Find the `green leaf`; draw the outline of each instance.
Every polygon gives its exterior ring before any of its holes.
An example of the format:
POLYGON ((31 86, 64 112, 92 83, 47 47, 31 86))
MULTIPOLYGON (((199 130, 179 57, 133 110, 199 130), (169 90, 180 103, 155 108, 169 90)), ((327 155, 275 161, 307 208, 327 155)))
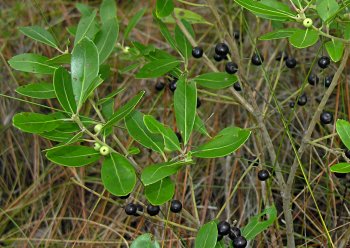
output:
POLYGON ((164 125, 156 120, 153 116, 149 115, 145 115, 144 118, 144 122, 149 131, 156 134, 160 134, 163 136, 165 148, 170 151, 177 151, 175 150, 181 151, 181 149, 179 141, 176 135, 173 130, 169 127, 164 126, 164 125))
POLYGON ((125 157, 120 154, 113 152, 110 156, 105 159, 102 165, 101 172, 101 177, 104 187, 111 193, 117 196, 124 196, 130 193, 133 189, 136 183, 136 175, 135 170, 132 164, 125 157))
POLYGON ((85 4, 81 3, 76 3, 75 6, 82 15, 83 16, 88 16, 92 14, 93 10, 93 8, 85 4))
POLYGON ((293 19, 295 18, 295 14, 289 10, 279 9, 274 8, 256 1, 250 0, 236 0, 234 1, 242 7, 245 8, 253 13, 253 14, 260 15, 265 18, 278 21, 293 19))
POLYGON ((131 112, 136 106, 144 95, 145 91, 141 91, 124 105, 117 110, 106 123, 103 127, 103 129, 105 129, 111 127, 127 116, 127 115, 131 113, 131 112))
POLYGON ((187 164, 191 163, 193 161, 169 161, 171 162, 167 162, 151 165, 146 167, 143 171, 141 175, 141 180, 144 185, 147 186, 151 184, 155 183, 161 180, 166 177, 170 176, 176 173, 182 167, 187 164))
POLYGON ((51 131, 38 134, 40 135, 40 136, 53 141, 66 143, 74 139, 75 136, 76 136, 75 140, 77 141, 82 135, 82 133, 80 133, 80 135, 74 135, 71 133, 55 129, 51 131))
POLYGON ((53 74, 56 67, 51 65, 48 65, 47 62, 48 58, 47 57, 36 54, 27 53, 23 53, 15 56, 11 58, 8 62, 13 69, 21 71, 34 73, 45 74, 53 74))
POLYGON ((286 29, 281 29, 270 32, 263 35, 259 37, 259 40, 270 40, 277 39, 288 38, 294 34, 294 32, 298 29, 292 28, 284 28, 286 29))
POLYGON ((111 99, 112 99, 117 95, 125 90, 125 88, 119 88, 113 91, 113 92, 109 94, 105 97, 99 100, 99 101, 95 104, 100 105, 110 100, 111 99))
POLYGON ((305 48, 313 45, 317 42, 319 38, 319 33, 316 31, 311 29, 307 29, 303 30, 299 29, 295 31, 292 36, 289 37, 289 41, 294 47, 299 48, 305 48))
POLYGON ((191 55, 192 49, 191 43, 188 41, 186 37, 181 30, 178 25, 176 25, 175 30, 175 38, 177 46, 178 49, 184 58, 186 63, 188 63, 187 62, 191 55))
POLYGON ((143 8, 140 10, 135 14, 133 16, 129 22, 127 27, 126 28, 124 32, 124 40, 128 40, 127 39, 131 31, 137 24, 140 21, 146 10, 146 8, 143 8))
POLYGON ((207 136, 210 138, 211 138, 211 137, 206 129, 205 124, 202 120, 197 114, 196 116, 194 126, 194 130, 207 136))
POLYGON ((339 8, 339 7, 338 3, 334 0, 317 0, 316 3, 316 10, 318 14, 325 23, 330 17, 331 17, 336 14, 339 8))
POLYGON ((71 79, 69 72, 64 68, 60 67, 55 70, 53 82, 55 93, 60 104, 65 111, 70 113, 74 113, 77 109, 76 103, 74 97, 71 79))
POLYGON ((350 164, 348 163, 342 162, 344 163, 339 163, 334 165, 330 167, 330 171, 332 172, 341 173, 350 173, 350 164))
POLYGON ((142 235, 141 235, 134 240, 131 245, 130 248, 160 248, 160 246, 158 242, 156 241, 152 241, 151 238, 151 234, 147 233, 142 235))
POLYGON ((13 118, 13 125, 17 128, 24 132, 33 133, 39 133, 51 131, 58 127, 61 121, 61 120, 56 119, 55 116, 51 115, 46 115, 37 113, 27 112, 23 112, 21 113, 17 113, 13 118))
POLYGON ((236 82, 238 81, 237 76, 223 72, 209 72, 211 73, 206 73, 198 76, 192 79, 197 83, 197 84, 203 87, 213 89, 221 89, 226 88, 232 85, 236 82))
POLYGON ((348 149, 350 149, 350 123, 347 121, 340 119, 338 119, 336 123, 336 130, 340 138, 343 143, 347 148, 348 149))
POLYGON ((249 137, 251 132, 248 130, 242 129, 235 127, 227 127, 219 132, 216 136, 207 143, 202 145, 198 147, 191 152, 194 157, 207 158, 211 158, 222 157, 227 155, 237 150, 240 146, 244 144, 249 137))
POLYGON ((176 67, 180 64, 180 61, 172 58, 167 58, 169 59, 160 59, 152 61, 149 63, 143 66, 135 76, 137 78, 154 78, 162 76, 176 67))
POLYGON ((197 236, 195 240, 195 248, 214 248, 217 242, 218 235, 218 231, 216 222, 214 220, 203 225, 199 230, 197 236))
POLYGON ((181 77, 177 82, 177 88, 174 95, 174 106, 176 121, 177 126, 181 132, 184 143, 186 145, 191 135, 193 128, 195 120, 196 115, 197 95, 196 82, 191 82, 187 83, 185 78, 181 77))
POLYGON ((145 195, 148 201, 153 205, 161 205, 172 199, 173 196, 175 192, 175 185, 172 180, 168 177, 167 177, 153 184, 146 186, 145 187, 145 195))
POLYGON ((260 214, 251 218, 248 224, 243 228, 242 232, 242 236, 244 236, 247 240, 251 240, 255 238, 257 235, 265 230, 273 224, 277 217, 277 211, 274 205, 270 207, 268 207, 260 214), (261 218, 266 215, 267 215, 268 219, 262 221, 261 218))
POLYGON ((69 53, 64 53, 66 54, 61 54, 52 58, 47 60, 46 63, 50 65, 69 65, 71 62, 71 54, 69 53))
POLYGON ((16 91, 18 93, 25 96, 34 98, 39 99, 51 99, 56 97, 54 89, 52 83, 36 83, 32 84, 28 84, 17 88, 16 91))
POLYGON ((173 0, 157 0, 156 5, 156 13, 159 18, 165 17, 170 15, 173 11, 174 9, 174 5, 173 0))
POLYGON ((92 40, 93 40, 95 36, 98 31, 97 23, 95 19, 96 15, 96 10, 95 10, 88 16, 83 16, 80 20, 78 24, 75 36, 74 45, 76 45, 86 37, 92 40))
POLYGON ((155 134, 153 134, 148 130, 143 121, 143 115, 140 111, 135 111, 128 115, 128 116, 125 120, 126 127, 130 135, 138 142, 142 145, 153 150, 157 152, 162 153, 164 149, 164 142, 162 136, 155 134))
POLYGON ((338 40, 333 40, 332 38, 332 40, 325 43, 325 46, 328 53, 332 60, 332 61, 337 62, 341 60, 344 50, 344 46, 343 42, 342 42, 338 40))
POLYGON ((110 19, 103 23, 101 30, 96 36, 95 41, 96 46, 98 50, 99 56, 99 63, 102 64, 109 56, 113 50, 114 47, 118 37, 119 30, 119 26, 117 21, 114 17, 114 19, 110 19))
POLYGON ((219 241, 218 241, 215 246, 215 248, 225 248, 225 244, 223 240, 219 241))
POLYGON ((76 145, 74 146, 65 146, 54 149, 51 150, 46 153, 46 157, 51 161, 57 164, 65 166, 74 167, 78 167, 87 165, 95 162, 99 160, 100 155, 99 152, 90 147, 76 145))
POLYGON ((35 40, 50 46, 54 48, 58 48, 58 44, 57 42, 51 33, 43 28, 38 26, 29 26, 27 27, 20 27, 19 30, 25 35, 35 40))
POLYGON ((74 48, 72 53, 71 70, 71 75, 74 95, 78 110, 79 110, 82 105, 84 100, 88 95, 89 88, 94 84, 95 84, 99 69, 99 60, 98 51, 96 47, 92 41, 87 38, 83 38, 74 48))
POLYGON ((107 22, 111 19, 115 19, 117 16, 117 8, 115 0, 103 0, 100 7, 100 17, 103 24, 107 22))
POLYGON ((171 46, 173 49, 177 50, 175 39, 172 36, 167 27, 162 20, 158 19, 156 15, 154 13, 153 15, 155 20, 159 26, 160 30, 161 33, 166 40, 171 46))
MULTIPOLYGON (((198 14, 192 11, 186 9, 180 8, 174 8, 174 16, 178 19, 180 20, 183 19, 187 21, 191 24, 202 24, 213 25, 212 23, 208 22, 205 18, 198 14)), ((162 19, 163 21, 167 23, 174 23, 176 22, 174 18, 170 15, 162 19)))

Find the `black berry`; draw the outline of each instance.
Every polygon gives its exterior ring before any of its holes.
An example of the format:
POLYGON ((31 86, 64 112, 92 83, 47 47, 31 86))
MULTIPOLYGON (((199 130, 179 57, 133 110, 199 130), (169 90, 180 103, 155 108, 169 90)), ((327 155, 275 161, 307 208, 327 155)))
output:
POLYGON ((290 101, 289 103, 289 107, 292 108, 296 107, 295 106, 295 102, 294 101, 290 101))
POLYGON ((155 86, 155 89, 158 91, 160 91, 164 89, 165 85, 165 83, 161 82, 157 82, 155 86))
POLYGON ((218 43, 215 48, 215 53, 222 56, 223 57, 225 57, 229 52, 229 47, 224 43, 218 43))
POLYGON ((302 94, 298 99, 297 103, 298 103, 299 106, 304 106, 307 102, 307 96, 304 94, 302 94))
POLYGON ((346 149, 345 151, 345 155, 349 160, 350 158, 350 150, 348 149, 346 149))
POLYGON ((154 216, 158 214, 160 211, 160 207, 158 206, 148 205, 147 208, 147 212, 150 216, 154 216))
POLYGON ((198 109, 201 105, 202 104, 200 98, 197 98, 197 102, 196 106, 198 109))
POLYGON ((318 84, 319 80, 320 79, 316 76, 318 75, 312 74, 310 74, 308 78, 308 81, 310 85, 314 85, 318 84))
POLYGON ((334 75, 330 75, 332 76, 328 76, 324 78, 324 86, 328 88, 330 86, 333 79, 334 75))
POLYGON ((222 236, 229 234, 230 230, 230 225, 229 223, 225 221, 220 221, 222 222, 219 222, 217 226, 218 230, 218 234, 220 235, 224 235, 222 236))
POLYGON ((258 173, 258 179, 261 181, 266 181, 270 176, 269 172, 267 170, 263 169, 264 170, 260 170, 258 173))
POLYGON ((130 193, 124 196, 119 196, 120 199, 127 199, 130 195, 130 193))
POLYGON ((319 67, 323 69, 327 68, 329 66, 330 62, 330 58, 326 56, 323 56, 319 58, 318 63, 319 67))
POLYGON ((195 58, 201 58, 203 55, 203 49, 200 47, 194 47, 192 50, 192 56, 195 58))
POLYGON ((288 58, 285 60, 285 64, 288 68, 292 68, 291 69, 296 67, 297 63, 296 59, 294 58, 288 58))
POLYGON ((257 53, 253 54, 253 55, 251 59, 252 64, 258 66, 259 66, 263 63, 264 59, 265 58, 261 57, 263 56, 257 53))
MULTIPOLYGON (((137 210, 137 211, 142 212, 143 212, 143 206, 139 204, 136 204, 137 210)), ((136 211, 135 216, 140 216, 136 211)))
POLYGON ((233 247, 236 248, 245 248, 247 245, 247 240, 242 236, 240 236, 236 238, 233 241, 233 247))
POLYGON ((241 232, 239 228, 237 227, 232 227, 229 233, 229 237, 232 241, 233 240, 238 237, 241 236, 241 232))
POLYGON ((276 57, 277 62, 278 61, 281 61, 283 58, 284 61, 288 59, 288 54, 285 52, 279 52, 276 57))
POLYGON ((137 206, 135 204, 131 203, 130 203, 126 205, 124 211, 125 209, 125 213, 128 215, 135 215, 137 212, 137 206))
POLYGON ((177 83, 176 85, 177 81, 175 80, 174 80, 170 82, 169 84, 169 88, 173 93, 176 89, 176 87, 177 83))
POLYGON ((223 56, 216 54, 214 54, 214 60, 218 62, 222 61, 224 58, 223 56))
POLYGON ((170 208, 171 212, 175 213, 179 213, 182 209, 182 203, 178 200, 172 200, 170 208))
POLYGON ((328 112, 323 112, 320 116, 320 120, 322 124, 329 124, 333 122, 333 117, 332 113, 328 112))
POLYGON ((239 82, 236 82, 236 84, 235 82, 233 86, 236 91, 241 91, 242 90, 241 86, 239 82))
POLYGON ((236 63, 232 62, 227 62, 225 68, 226 72, 230 74, 235 74, 238 70, 238 65, 236 63))

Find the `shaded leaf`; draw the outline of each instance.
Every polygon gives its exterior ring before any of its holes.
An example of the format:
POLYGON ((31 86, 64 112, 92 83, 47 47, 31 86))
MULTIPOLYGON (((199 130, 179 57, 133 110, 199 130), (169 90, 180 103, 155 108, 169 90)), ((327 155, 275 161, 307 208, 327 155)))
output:
POLYGON ((67 70, 62 67, 59 67, 59 68, 55 70, 53 83, 56 96, 62 107, 66 112, 73 113, 77 110, 76 102, 75 102, 73 90, 72 86, 71 77, 67 70))
POLYGON ((195 240, 195 248, 214 248, 217 242, 218 235, 218 231, 216 222, 214 220, 203 225, 199 230, 197 236, 195 240))
POLYGON ((114 19, 110 19, 104 22, 102 26, 101 31, 96 35, 95 42, 99 55, 99 63, 102 64, 109 56, 113 50, 114 47, 118 37, 119 30, 119 26, 117 21, 114 17, 114 19))
POLYGON ((140 10, 135 14, 133 16, 129 22, 127 27, 126 28, 124 32, 124 40, 128 40, 127 39, 131 31, 137 24, 140 21, 146 10, 146 8, 143 8, 140 10))
POLYGON ((157 0, 156 5, 156 13, 159 18, 165 17, 169 15, 173 12, 174 8, 174 5, 173 0, 157 0))
POLYGON ((58 127, 61 121, 61 120, 55 118, 55 116, 51 115, 46 115, 37 113, 27 112, 23 112, 21 113, 17 113, 13 118, 13 125, 17 128, 24 132, 35 133, 39 133, 51 131, 58 127))
POLYGON ((104 23, 108 22, 111 19, 116 19, 117 15, 117 8, 115 0, 103 0, 100 7, 100 16, 103 24, 104 23))
POLYGON ((58 43, 50 32, 39 26, 29 26, 25 27, 20 27, 19 29, 22 33, 31 38, 35 40, 50 46, 54 48, 58 48, 58 43))
POLYGON ((39 99, 49 99, 54 98, 56 97, 54 89, 52 83, 35 83, 33 84, 28 84, 17 88, 16 91, 18 93, 25 96, 34 98, 39 99))
POLYGON ((75 35, 74 45, 76 45, 85 38, 93 39, 98 31, 97 23, 95 19, 96 15, 96 11, 93 11, 90 15, 82 17, 79 22, 77 28, 75 35))
POLYGON ((153 184, 146 186, 145 187, 145 195, 148 201, 153 205, 161 205, 172 199, 173 196, 175 192, 175 185, 172 180, 168 177, 165 178, 153 184))
POLYGON ((232 85, 236 82, 238 81, 237 76, 230 74, 222 72, 209 72, 211 73, 206 73, 198 76, 192 79, 193 80, 200 86, 212 89, 222 89, 228 87, 232 85))

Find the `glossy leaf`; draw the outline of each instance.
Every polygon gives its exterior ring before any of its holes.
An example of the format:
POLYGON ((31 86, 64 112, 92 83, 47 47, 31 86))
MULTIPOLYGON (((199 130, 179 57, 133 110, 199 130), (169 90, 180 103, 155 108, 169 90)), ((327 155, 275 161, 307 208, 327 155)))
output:
POLYGON ((95 42, 99 55, 99 63, 102 64, 109 56, 113 50, 118 37, 119 30, 119 26, 117 21, 114 17, 114 19, 110 19, 104 22, 102 26, 101 31, 96 35, 95 42))
POLYGON ((13 120, 13 125, 17 128, 24 132, 33 133, 39 133, 51 131, 58 127, 61 121, 61 120, 56 119, 55 116, 51 115, 46 115, 37 113, 27 112, 24 112, 14 115, 13 120))
POLYGON ((54 48, 58 48, 58 43, 50 32, 39 26, 30 26, 26 27, 20 27, 19 29, 22 33, 31 38, 35 40, 50 46, 54 48))
POLYGON ((347 148, 348 149, 350 149, 350 123, 347 121, 340 119, 338 119, 336 123, 336 130, 340 138, 343 143, 347 148))
POLYGON ((196 115, 197 95, 197 91, 195 82, 187 83, 185 78, 180 78, 177 82, 177 88, 174 95, 174 106, 176 121, 177 126, 180 131, 185 145, 187 144, 191 135, 193 128, 195 120, 196 115))
POLYGON ((270 32, 263 35, 259 37, 259 40, 270 40, 286 38, 290 37, 297 29, 293 28, 284 28, 286 29, 281 29, 270 32))
POLYGON ((101 20, 103 24, 107 22, 111 19, 116 19, 117 15, 117 8, 115 0, 103 0, 100 7, 100 14, 101 20))
POLYGON ((151 184, 155 183, 161 180, 166 177, 170 176, 176 173, 182 167, 187 164, 191 163, 191 161, 169 161, 171 162, 167 162, 156 164, 151 165, 146 167, 143 171, 141 176, 141 180, 144 185, 147 186, 151 184))
POLYGON ((50 65, 69 65, 71 62, 71 54, 69 53, 65 53, 54 57, 47 60, 46 63, 50 65))
POLYGON ((118 109, 104 125, 103 128, 104 129, 111 127, 116 124, 121 120, 124 118, 133 111, 137 104, 139 103, 145 92, 143 91, 141 91, 124 105, 118 109))
POLYGON ((238 81, 237 76, 230 74, 222 72, 209 72, 211 73, 206 73, 198 76, 192 79, 197 83, 197 84, 203 87, 213 89, 221 89, 226 88, 232 85, 236 82, 238 81))
POLYGON ((180 52, 186 61, 190 58, 192 50, 192 48, 191 44, 181 30, 178 25, 176 25, 175 30, 175 38, 177 46, 177 48, 180 52))
POLYGON ((143 115, 140 111, 135 111, 128 115, 128 116, 125 120, 126 127, 130 135, 138 142, 142 145, 155 151, 158 152, 162 153, 164 149, 164 142, 162 136, 155 134, 152 133, 148 130, 143 121, 143 115))
POLYGON ((337 62, 341 60, 344 50, 344 43, 338 40, 332 40, 325 43, 325 47, 329 55, 332 60, 332 61, 337 62))
POLYGON ((51 161, 57 164, 65 166, 74 167, 78 167, 87 165, 95 162, 99 160, 100 155, 99 152, 90 147, 75 145, 71 146, 65 146, 50 150, 46 153, 46 157, 51 161))
POLYGON ((55 70, 53 83, 54 87, 55 93, 60 104, 65 111, 71 113, 75 113, 75 112, 77 108, 74 96, 70 75, 66 69, 62 67, 59 67, 59 68, 55 70))
POLYGON ((72 53, 71 70, 71 74, 73 90, 78 109, 82 106, 84 99, 88 96, 90 87, 95 84, 99 69, 99 58, 97 49, 93 42, 87 38, 85 38, 75 46, 72 53))
POLYGON ((217 242, 218 235, 218 231, 216 222, 214 220, 203 225, 199 230, 197 236, 195 240, 195 248, 214 248, 217 242))
POLYGON ((165 178, 153 184, 146 186, 145 187, 145 195, 148 201, 153 205, 161 205, 172 199, 173 196, 175 192, 175 185, 173 181, 168 177, 165 178))
POLYGON ((294 32, 289 38, 289 41, 294 47, 299 48, 305 48, 313 45, 318 41, 319 37, 319 33, 316 31, 309 28, 310 29, 305 29, 303 30, 299 29, 294 32))
POLYGON ((325 22, 331 17, 336 14, 339 8, 339 6, 336 0, 317 0, 316 3, 316 10, 318 14, 324 22, 325 22))
POLYGON ((124 32, 124 40, 127 40, 128 37, 133 28, 134 28, 141 19, 143 16, 146 10, 146 8, 143 8, 140 10, 135 14, 133 16, 129 22, 127 27, 126 28, 124 32))
POLYGON ((49 99, 54 98, 56 97, 54 89, 52 83, 35 83, 33 84, 29 84, 22 86, 18 87, 16 90, 16 92, 20 94, 25 96, 34 98, 39 99, 49 99))
POLYGON ((52 65, 49 65, 46 63, 48 59, 47 57, 36 54, 27 53, 23 53, 15 56, 11 58, 8 62, 13 69, 21 71, 34 73, 45 74, 53 74, 56 67, 52 65))
POLYGON ((135 76, 137 78, 154 78, 162 76, 176 67, 180 64, 180 60, 173 59, 167 58, 169 59, 161 59, 149 62, 149 63, 143 66, 135 76))
POLYGON ((350 173, 350 164, 348 163, 342 162, 344 163, 339 163, 331 166, 330 169, 331 172, 342 173, 350 173))
POLYGON ((152 241, 151 236, 151 234, 147 233, 142 235, 141 235, 136 238, 132 243, 130 247, 131 248, 160 248, 160 246, 158 242, 156 241, 152 241))
POLYGON ((88 16, 83 16, 80 20, 78 24, 75 36, 74 45, 76 45, 85 38, 93 39, 98 31, 97 23, 95 19, 96 15, 96 11, 94 11, 88 16))
POLYGON ((153 116, 149 115, 145 115, 144 118, 144 122, 149 131, 156 134, 160 134, 163 136, 165 148, 170 151, 177 151, 175 150, 181 151, 181 149, 179 141, 176 135, 173 130, 169 127, 165 126, 161 123, 156 120, 153 116))
POLYGON ((173 0, 157 0, 156 5, 156 13, 159 18, 165 17, 170 15, 173 11, 174 9, 174 5, 173 0))
POLYGON ((251 132, 248 130, 242 129, 235 127, 227 127, 219 132, 216 136, 207 143, 200 146, 193 150, 192 153, 193 157, 208 158, 223 157, 237 150, 240 146, 244 144, 249 137, 251 132))
POLYGON ((105 159, 102 165, 101 172, 101 177, 104 187, 111 193, 118 196, 124 196, 130 193, 133 189, 136 183, 136 175, 135 170, 132 164, 125 157, 120 154, 113 152, 110 156, 105 159))
POLYGON ((250 219, 248 224, 243 228, 242 232, 242 236, 243 236, 248 240, 253 240, 257 235, 265 230, 271 226, 276 219, 277 217, 277 211, 274 205, 270 207, 266 208, 262 213, 251 218, 250 219), (262 216, 266 216, 269 218, 267 219, 261 220, 262 216))

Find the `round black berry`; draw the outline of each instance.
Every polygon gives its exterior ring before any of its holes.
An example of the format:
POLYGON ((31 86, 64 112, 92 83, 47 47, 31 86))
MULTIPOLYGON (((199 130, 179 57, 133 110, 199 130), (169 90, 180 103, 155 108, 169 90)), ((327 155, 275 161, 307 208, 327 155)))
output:
POLYGON ((198 109, 201 105, 202 104, 200 98, 197 98, 197 102, 196 106, 198 109))
POLYGON ((302 94, 298 99, 297 103, 298 103, 299 106, 304 106, 307 102, 307 96, 304 94, 302 94))
POLYGON ((247 245, 247 240, 242 236, 240 236, 236 238, 233 241, 233 247, 236 248, 245 248, 247 245))
POLYGON ((161 82, 157 82, 155 86, 155 89, 158 91, 162 91, 164 88, 165 87, 165 83, 161 82))
POLYGON ((319 58, 318 63, 319 67, 323 69, 327 68, 329 66, 330 62, 330 58, 326 56, 323 56, 319 58))
POLYGON ((267 170, 263 169, 264 170, 260 170, 258 173, 258 179, 261 181, 266 181, 270 176, 269 172, 267 170))
POLYGON ((349 160, 350 158, 350 150, 348 149, 346 149, 344 153, 345 153, 345 155, 349 160))
POLYGON ((224 43, 218 43, 215 48, 215 53, 222 56, 223 57, 225 57, 229 52, 229 47, 224 43))
POLYGON ((194 47, 192 50, 192 56, 195 58, 201 58, 203 55, 203 49, 200 47, 194 47))
POLYGON ((333 122, 333 117, 332 113, 328 112, 323 112, 320 116, 320 120, 322 124, 329 124, 333 122))
POLYGON ((241 232, 239 228, 237 227, 232 227, 229 233, 229 237, 232 241, 233 240, 238 237, 241 236, 241 232))
POLYGON ((263 63, 264 59, 262 56, 262 55, 256 53, 254 54, 253 55, 251 59, 252 64, 258 66, 259 66, 263 63))
POLYGON ((236 84, 235 82, 233 86, 236 91, 241 91, 242 90, 241 86, 239 82, 236 82, 236 84))
POLYGON ((222 61, 224 58, 223 56, 216 54, 214 54, 214 60, 218 62, 222 61))
POLYGON ((308 78, 308 81, 310 85, 314 85, 318 84, 319 80, 320 79, 316 76, 318 75, 312 74, 310 74, 308 78))
POLYGON ((127 199, 130 195, 130 193, 124 196, 119 196, 120 199, 127 199))
POLYGON ((169 88, 173 93, 176 89, 177 81, 175 80, 173 80, 173 81, 169 83, 169 88))
POLYGON ((225 68, 226 72, 230 74, 235 74, 238 70, 238 65, 236 63, 232 62, 227 62, 225 68))
POLYGON ((172 200, 170 208, 171 212, 175 213, 179 213, 182 209, 182 203, 178 200, 172 200))
POLYGON ((220 221, 222 222, 219 222, 217 226, 218 230, 218 234, 220 235, 224 235, 222 236, 229 234, 230 230, 230 225, 229 223, 225 221, 220 221))
POLYGON ((328 76, 324 78, 324 86, 328 88, 330 86, 333 79, 334 75, 330 75, 332 76, 328 76))
POLYGON ((283 51, 284 52, 279 52, 276 57, 277 62, 278 61, 281 61, 283 58, 284 61, 288 59, 288 54, 287 53, 283 51))
POLYGON ((137 205, 133 204, 134 203, 130 203, 126 205, 124 211, 125 209, 125 213, 128 215, 135 215, 137 212, 137 205))
POLYGON ((154 216, 158 214, 160 211, 160 207, 158 206, 148 205, 147 208, 147 212, 150 216, 154 216))
POLYGON ((288 68, 292 68, 291 69, 296 67, 297 63, 296 59, 294 58, 288 58, 285 60, 285 64, 288 68))
MULTIPOLYGON (((137 210, 139 212, 143 212, 143 206, 139 204, 136 204, 137 210)), ((136 211, 135 216, 140 216, 136 211)))
POLYGON ((294 101, 290 101, 289 103, 289 107, 292 108, 296 107, 295 106, 295 102, 294 101))

